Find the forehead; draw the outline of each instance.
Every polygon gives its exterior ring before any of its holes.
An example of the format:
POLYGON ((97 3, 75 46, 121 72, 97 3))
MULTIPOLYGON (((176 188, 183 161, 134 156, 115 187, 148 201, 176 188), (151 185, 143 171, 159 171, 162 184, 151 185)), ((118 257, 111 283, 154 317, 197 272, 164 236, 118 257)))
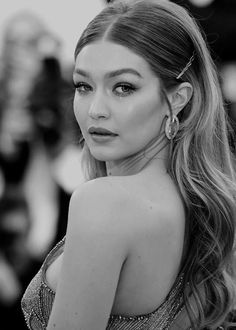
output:
POLYGON ((107 72, 124 68, 132 68, 137 71, 142 75, 149 75, 154 76, 150 68, 148 63, 145 59, 126 47, 112 42, 106 41, 101 41, 99 42, 93 43, 85 46, 77 56, 75 64, 75 68, 97 73, 101 72, 107 72))

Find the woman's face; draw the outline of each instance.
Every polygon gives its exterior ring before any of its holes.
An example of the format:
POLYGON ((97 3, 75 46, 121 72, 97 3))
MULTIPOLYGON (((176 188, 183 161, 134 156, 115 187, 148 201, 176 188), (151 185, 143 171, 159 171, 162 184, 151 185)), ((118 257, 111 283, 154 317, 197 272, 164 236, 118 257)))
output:
POLYGON ((162 101, 160 90, 160 80, 154 75, 145 59, 136 54, 129 49, 121 45, 106 41, 101 41, 87 45, 83 48, 76 58, 75 69, 73 77, 76 88, 74 99, 74 112, 84 138, 89 148, 91 153, 96 159, 104 161, 114 161, 124 159, 144 149, 149 143, 153 139, 159 136, 162 122, 164 117, 168 112, 167 105, 162 101))

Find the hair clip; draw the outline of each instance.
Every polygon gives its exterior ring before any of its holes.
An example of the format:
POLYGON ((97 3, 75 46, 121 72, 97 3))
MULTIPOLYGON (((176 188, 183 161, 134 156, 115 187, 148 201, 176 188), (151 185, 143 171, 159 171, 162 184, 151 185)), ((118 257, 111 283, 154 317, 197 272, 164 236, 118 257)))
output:
POLYGON ((194 61, 195 56, 194 52, 189 61, 180 73, 176 78, 177 80, 181 78, 182 76, 188 69, 192 64, 193 60, 194 61))

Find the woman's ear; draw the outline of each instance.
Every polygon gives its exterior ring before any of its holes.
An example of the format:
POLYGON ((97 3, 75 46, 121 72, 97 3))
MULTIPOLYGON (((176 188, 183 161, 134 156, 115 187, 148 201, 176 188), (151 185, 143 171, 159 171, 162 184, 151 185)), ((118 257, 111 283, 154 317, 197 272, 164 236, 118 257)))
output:
POLYGON ((184 83, 180 83, 177 88, 176 88, 169 93, 168 94, 168 98, 172 108, 173 114, 176 115, 185 107, 190 100, 192 96, 193 92, 193 88, 191 84, 187 82, 182 82, 184 83))

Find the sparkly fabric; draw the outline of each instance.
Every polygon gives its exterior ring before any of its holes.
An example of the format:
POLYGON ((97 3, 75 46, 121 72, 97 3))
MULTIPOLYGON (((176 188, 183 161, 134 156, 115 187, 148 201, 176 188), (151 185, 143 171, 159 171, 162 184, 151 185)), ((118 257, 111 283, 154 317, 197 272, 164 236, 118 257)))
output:
MULTIPOLYGON (((21 303, 22 308, 28 328, 31 330, 46 330, 47 325, 55 296, 55 292, 48 287, 45 275, 47 267, 53 262, 62 251, 61 251, 63 247, 65 238, 54 247, 48 255, 39 271, 30 283, 23 296, 21 303)), ((183 306, 182 285, 182 277, 180 276, 165 300, 156 310, 148 314, 130 317, 126 316, 112 315, 110 316, 106 330, 168 330, 174 320, 181 311, 183 306)))

